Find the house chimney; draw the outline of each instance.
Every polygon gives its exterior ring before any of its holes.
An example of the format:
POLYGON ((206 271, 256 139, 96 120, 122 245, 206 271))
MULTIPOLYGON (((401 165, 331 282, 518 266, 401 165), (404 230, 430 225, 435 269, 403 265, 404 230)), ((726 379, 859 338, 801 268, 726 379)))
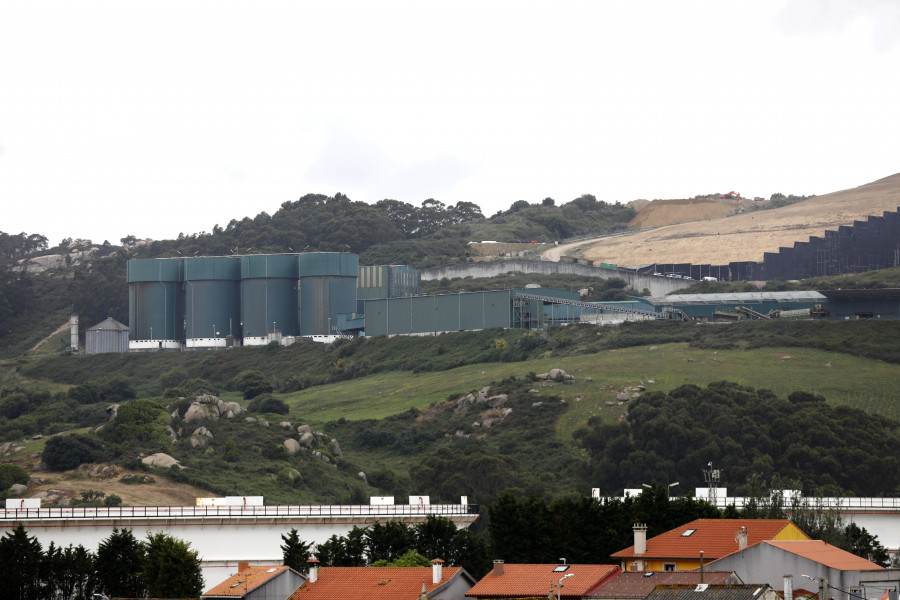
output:
POLYGON ((317 582, 317 574, 319 561, 315 559, 308 560, 309 569, 308 578, 308 582, 313 583, 317 582))
POLYGON ((634 555, 642 555, 646 553, 647 549, 646 540, 647 542, 647 525, 643 524, 635 523, 633 527, 634 535, 634 555))
POLYGON ((748 531, 746 526, 741 526, 737 535, 738 549, 742 551, 747 548, 748 542, 748 531))
POLYGON ((783 577, 783 600, 793 600, 792 574, 785 574, 783 577))
POLYGON ((249 570, 249 561, 239 561, 238 568, 238 572, 240 573, 245 572, 249 570))
POLYGON ((435 559, 431 561, 432 563, 432 581, 435 585, 442 581, 442 566, 444 561, 440 559, 435 559))
POLYGON ((492 575, 497 576, 503 575, 504 571, 504 560, 497 559, 493 561, 493 568, 492 575))

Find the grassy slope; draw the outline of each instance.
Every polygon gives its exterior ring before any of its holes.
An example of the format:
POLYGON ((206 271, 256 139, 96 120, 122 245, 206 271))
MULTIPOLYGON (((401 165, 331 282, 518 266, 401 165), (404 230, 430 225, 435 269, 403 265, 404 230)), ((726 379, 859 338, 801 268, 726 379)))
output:
POLYGON ((518 363, 496 363, 472 365, 435 373, 390 372, 305 390, 284 396, 293 413, 299 413, 313 423, 322 424, 342 418, 350 420, 379 419, 413 408, 424 408, 449 396, 458 396, 509 376, 524 377, 559 367, 576 376, 576 383, 571 385, 537 381, 534 386, 542 393, 558 395, 570 402, 571 407, 559 425, 562 431, 570 431, 595 413, 607 411, 614 418, 622 409, 609 410, 604 403, 615 400, 616 394, 625 387, 645 383, 650 389, 667 391, 685 383, 701 385, 714 381, 727 380, 754 387, 770 389, 781 397, 799 389, 823 395, 833 404, 848 405, 900 419, 900 407, 892 402, 895 381, 900 380, 900 365, 818 350, 801 348, 771 348, 715 351, 692 348, 683 343, 661 345, 656 351, 647 347, 637 347, 592 354, 532 360, 518 363), (593 377, 593 382, 584 382, 585 377, 593 377))

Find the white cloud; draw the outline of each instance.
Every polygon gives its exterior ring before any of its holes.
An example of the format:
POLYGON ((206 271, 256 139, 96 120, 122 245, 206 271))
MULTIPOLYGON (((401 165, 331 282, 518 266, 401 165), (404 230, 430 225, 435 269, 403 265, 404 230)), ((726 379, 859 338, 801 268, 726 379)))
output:
POLYGON ((415 203, 431 196, 446 203, 474 201, 489 215, 519 199, 568 201, 587 192, 609 201, 686 196, 735 189, 747 195, 824 193, 865 183, 894 173, 900 149, 899 92, 893 74, 900 71, 900 49, 896 44, 898 9, 893 1, 644 2, 490 3, 463 2, 437 6, 413 2, 318 4, 287 2, 160 2, 141 4, 94 0, 83 3, 20 3, 4 9, 0 32, 0 200, 4 208, 2 230, 44 233, 54 242, 66 236, 116 240, 127 234, 171 238, 267 211, 306 193, 342 193, 369 202, 388 197, 415 203))

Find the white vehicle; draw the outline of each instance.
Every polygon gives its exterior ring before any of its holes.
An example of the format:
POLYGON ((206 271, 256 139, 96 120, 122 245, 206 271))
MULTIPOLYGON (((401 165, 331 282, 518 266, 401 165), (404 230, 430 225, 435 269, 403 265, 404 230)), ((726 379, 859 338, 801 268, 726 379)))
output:
POLYGON ((710 276, 706 276, 701 279, 704 281, 717 281, 717 278, 715 277, 710 276))

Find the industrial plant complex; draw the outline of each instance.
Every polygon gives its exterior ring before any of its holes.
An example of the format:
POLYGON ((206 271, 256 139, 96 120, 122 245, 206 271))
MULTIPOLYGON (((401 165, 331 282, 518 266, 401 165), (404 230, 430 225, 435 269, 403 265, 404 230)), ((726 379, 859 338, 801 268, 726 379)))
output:
MULTIPOLYGON (((128 261, 129 318, 128 351, 192 350, 293 343, 298 340, 331 341, 339 337, 390 335, 426 335, 497 327, 534 329, 577 322, 605 323, 633 319, 675 319, 705 321, 787 318, 827 319, 896 318, 900 312, 900 294, 896 290, 727 293, 635 297, 623 302, 583 302, 578 292, 528 286, 518 289, 421 295, 419 271, 407 266, 359 266, 357 254, 343 252, 313 252, 298 254, 259 254, 242 256, 142 259, 128 261)), ((93 341, 94 351, 124 351, 120 342, 114 345, 93 341)), ((108 323, 105 331, 121 341, 123 328, 108 323)))

